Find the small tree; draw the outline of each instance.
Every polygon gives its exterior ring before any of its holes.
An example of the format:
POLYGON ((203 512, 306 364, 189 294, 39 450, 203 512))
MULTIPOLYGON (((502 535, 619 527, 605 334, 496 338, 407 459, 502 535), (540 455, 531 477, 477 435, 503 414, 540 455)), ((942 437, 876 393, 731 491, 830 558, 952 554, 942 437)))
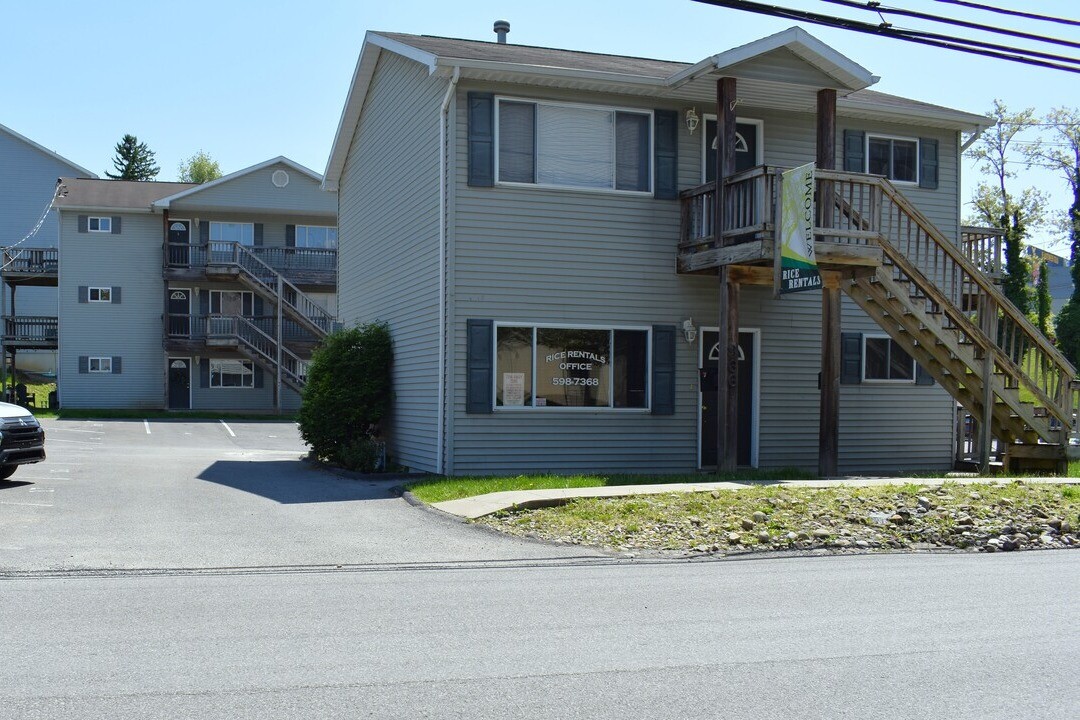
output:
POLYGON ((299 415, 300 433, 315 457, 338 463, 353 469, 369 471, 375 468, 366 466, 374 459, 369 451, 379 423, 390 409, 392 344, 388 326, 383 323, 371 323, 331 333, 315 352, 309 367, 299 415))
POLYGON ((200 184, 220 178, 222 174, 219 164, 207 153, 201 149, 189 158, 181 162, 178 168, 179 182, 196 183, 200 184))
POLYGON ((116 173, 105 172, 108 178, 113 179, 142 181, 153 180, 160 171, 160 167, 155 164, 155 153, 148 148, 147 143, 140 143, 136 137, 130 134, 125 134, 122 139, 115 147, 115 155, 113 162, 116 173))

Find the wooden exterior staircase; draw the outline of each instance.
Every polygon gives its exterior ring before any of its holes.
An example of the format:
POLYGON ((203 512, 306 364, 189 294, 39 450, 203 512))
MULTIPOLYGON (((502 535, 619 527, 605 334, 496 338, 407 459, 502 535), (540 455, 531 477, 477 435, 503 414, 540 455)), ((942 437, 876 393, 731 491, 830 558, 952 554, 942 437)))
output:
MULTIPOLYGON (((1013 470, 1065 470, 1068 440, 1078 432, 1077 410, 1080 391, 1075 368, 1036 327, 1005 298, 994 279, 1000 272, 1000 236, 965 228, 959 245, 949 239, 885 177, 858 173, 816 170, 817 217, 814 230, 820 266, 824 261, 844 292, 923 367, 979 424, 976 460, 983 465, 989 463, 993 437, 1005 464, 1013 470)), ((722 227, 716 228, 714 207, 715 183, 684 191, 678 266, 681 272, 701 272, 723 265, 744 265, 743 277, 770 278, 775 230, 778 225, 780 168, 760 167, 728 178, 724 184, 722 227)))
POLYGON ((1077 430, 1077 395, 1076 370, 1039 330, 1007 300, 988 274, 998 267, 999 259, 985 255, 971 257, 941 233, 891 182, 881 177, 867 177, 857 186, 848 178, 834 185, 836 212, 872 235, 871 241, 883 250, 883 263, 872 274, 850 278, 841 285, 846 293, 958 401, 981 425, 980 445, 988 449, 991 435, 1000 442, 1007 464, 1017 470, 1063 470, 1069 436, 1077 430))

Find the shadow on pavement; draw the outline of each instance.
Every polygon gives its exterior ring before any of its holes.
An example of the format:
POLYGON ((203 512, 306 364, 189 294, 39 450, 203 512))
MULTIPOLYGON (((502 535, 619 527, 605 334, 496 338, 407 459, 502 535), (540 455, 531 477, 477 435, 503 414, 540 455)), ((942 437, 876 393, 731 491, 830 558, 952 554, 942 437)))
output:
POLYGON ((293 504, 377 500, 392 497, 390 490, 398 482, 392 481, 371 481, 347 479, 318 470, 298 460, 252 462, 246 461, 216 461, 198 475, 198 479, 261 496, 282 504, 293 504))
POLYGON ((0 481, 0 490, 12 489, 20 487, 29 485, 33 485, 34 483, 30 481, 0 481))

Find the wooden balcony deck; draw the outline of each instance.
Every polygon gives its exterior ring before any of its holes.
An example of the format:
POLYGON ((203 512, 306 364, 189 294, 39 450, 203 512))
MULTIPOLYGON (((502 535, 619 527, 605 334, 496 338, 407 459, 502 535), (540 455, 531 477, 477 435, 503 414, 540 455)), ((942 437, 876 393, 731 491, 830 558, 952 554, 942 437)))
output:
MULTIPOLYGON (((681 192, 681 228, 678 252, 678 273, 714 273, 719 266, 737 265, 760 269, 741 272, 748 282, 772 282, 770 269, 774 261, 775 237, 779 208, 780 168, 759 166, 727 178, 723 200, 723 227, 718 234, 715 219, 716 183, 709 183, 681 192)), ((833 197, 833 202, 822 204, 819 199, 814 231, 818 266, 825 271, 881 266, 883 251, 872 242, 881 234, 874 228, 875 206, 880 213, 880 199, 873 184, 864 181, 873 177, 860 174, 817 170, 817 197, 833 197)))
MULTIPOLYGON (((247 248, 267 265, 301 288, 323 289, 337 287, 337 249, 256 246, 247 248)), ((188 281, 230 279, 239 272, 233 261, 235 256, 230 243, 213 243, 205 245, 185 244, 167 244, 164 274, 166 279, 188 281)))
POLYGON ((4 322, 4 329, 3 342, 5 348, 18 349, 56 349, 58 345, 58 318, 54 316, 8 316, 3 318, 4 322))
POLYGON ((58 286, 58 275, 59 253, 58 248, 21 247, 4 248, 0 268, 4 282, 24 286, 58 286))

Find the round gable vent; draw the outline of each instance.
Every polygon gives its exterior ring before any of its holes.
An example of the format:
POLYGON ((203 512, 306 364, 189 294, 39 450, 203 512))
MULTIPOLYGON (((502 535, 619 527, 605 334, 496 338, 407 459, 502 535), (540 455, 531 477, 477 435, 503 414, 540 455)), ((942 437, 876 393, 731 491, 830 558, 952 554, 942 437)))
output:
POLYGON ((289 176, 286 171, 279 169, 272 172, 272 183, 279 188, 283 188, 287 186, 289 182, 289 176))

